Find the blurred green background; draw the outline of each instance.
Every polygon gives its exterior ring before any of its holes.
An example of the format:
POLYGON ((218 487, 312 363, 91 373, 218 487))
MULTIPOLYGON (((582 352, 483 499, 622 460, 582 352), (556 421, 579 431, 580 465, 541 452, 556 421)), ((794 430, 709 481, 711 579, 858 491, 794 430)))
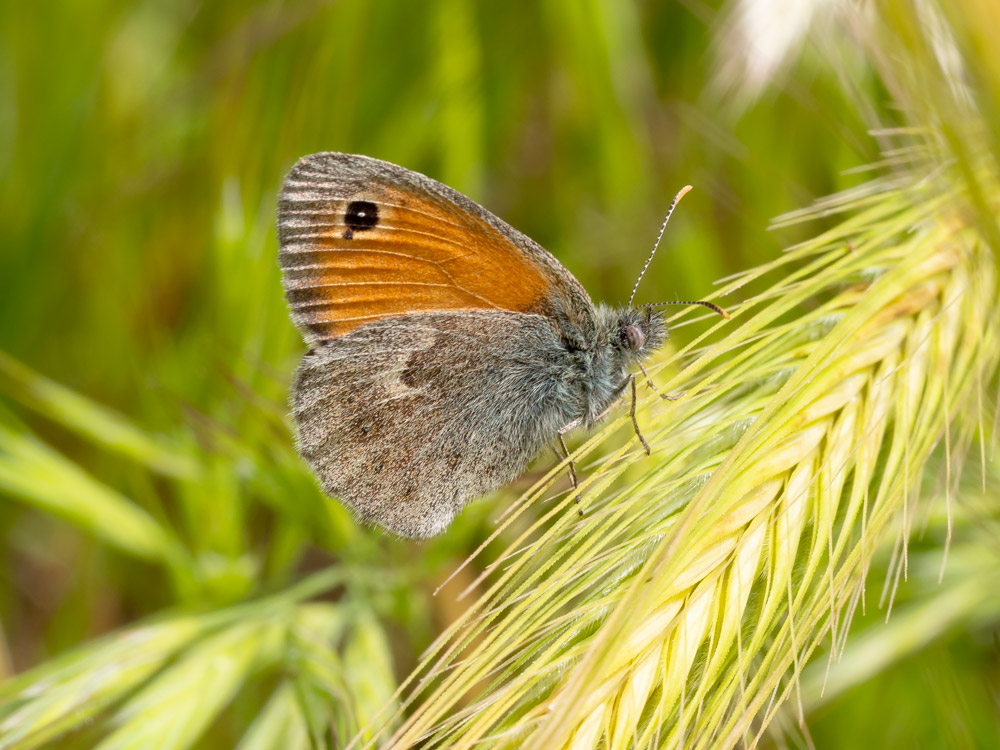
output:
MULTIPOLYGON (((275 197, 284 174, 299 156, 322 149, 364 153, 416 169, 459 189, 543 244, 600 300, 624 303, 673 193, 687 182, 696 187, 677 212, 638 298, 645 301, 703 297, 720 277, 768 260, 816 227, 767 232, 769 219, 865 179, 845 171, 877 160, 879 146, 866 129, 902 121, 859 52, 846 72, 809 44, 746 110, 731 89, 712 85, 720 60, 718 2, 619 2, 615 0, 246 2, 64 0, 0 5, 0 555, 0 678, 20 672, 95 636, 160 612, 203 612, 276 590, 334 562, 350 574, 327 594, 330 602, 350 602, 391 655, 395 681, 403 679, 419 653, 464 604, 431 592, 489 533, 507 498, 473 505, 443 538, 424 544, 400 542, 354 525, 339 506, 324 499, 294 453, 285 405, 289 376, 304 348, 287 315, 276 262, 275 197), (847 74, 870 105, 863 114, 842 88, 847 74)), ((811 734, 817 747, 853 747, 860 735, 875 746, 963 747, 934 717, 959 715, 970 744, 996 726, 1000 703, 996 639, 981 630, 948 632, 910 660, 823 709, 811 734), (881 696, 889 691, 912 724, 886 726, 881 696)), ((243 686, 230 714, 212 721, 204 746, 228 746, 266 693, 243 686)))

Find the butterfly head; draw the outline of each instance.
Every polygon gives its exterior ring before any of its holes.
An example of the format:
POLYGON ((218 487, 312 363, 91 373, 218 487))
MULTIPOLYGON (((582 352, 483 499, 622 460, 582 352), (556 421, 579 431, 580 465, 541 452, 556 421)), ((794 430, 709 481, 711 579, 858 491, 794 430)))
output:
POLYGON ((642 306, 634 308, 627 308, 621 311, 618 320, 618 342, 621 349, 630 359, 638 360, 643 358, 660 347, 667 336, 667 327, 662 314, 649 306, 642 306))

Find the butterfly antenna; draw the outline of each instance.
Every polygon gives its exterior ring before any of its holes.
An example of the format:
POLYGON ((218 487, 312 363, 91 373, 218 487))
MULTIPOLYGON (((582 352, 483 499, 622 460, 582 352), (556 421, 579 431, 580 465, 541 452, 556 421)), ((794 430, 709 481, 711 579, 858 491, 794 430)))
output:
POLYGON ((726 310, 717 304, 707 301, 702 300, 686 301, 668 301, 656 303, 649 303, 642 306, 645 307, 656 307, 668 305, 698 305, 706 307, 721 315, 724 319, 729 320, 730 316, 726 310))
POLYGON ((686 185, 677 193, 670 205, 659 231, 658 235, 651 252, 648 257, 637 279, 633 288, 629 299, 628 306, 630 308, 640 282, 649 266, 661 240, 668 222, 674 209, 682 197, 693 188, 691 185, 686 185))

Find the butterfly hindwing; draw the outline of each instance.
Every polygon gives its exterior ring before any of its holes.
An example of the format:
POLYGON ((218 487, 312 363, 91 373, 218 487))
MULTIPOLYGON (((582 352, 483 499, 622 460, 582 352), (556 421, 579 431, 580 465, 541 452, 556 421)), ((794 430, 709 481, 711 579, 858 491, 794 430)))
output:
POLYGON ((326 493, 339 498, 361 520, 382 526, 403 537, 424 538, 442 532, 467 502, 514 479, 560 427, 571 420, 573 403, 555 396, 574 385, 565 381, 567 353, 556 331, 544 316, 496 311, 467 311, 418 314, 375 321, 317 347, 304 358, 296 377, 293 410, 299 429, 299 450, 312 467, 326 493))

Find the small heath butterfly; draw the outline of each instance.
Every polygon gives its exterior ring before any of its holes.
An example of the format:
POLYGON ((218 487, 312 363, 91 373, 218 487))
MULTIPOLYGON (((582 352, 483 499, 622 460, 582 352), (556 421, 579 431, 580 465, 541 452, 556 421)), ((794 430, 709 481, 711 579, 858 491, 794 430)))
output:
POLYGON ((468 198, 425 176, 390 163, 359 155, 320 153, 304 157, 293 167, 282 187, 278 211, 279 260, 292 318, 310 347, 297 370, 291 398, 299 449, 327 494, 337 498, 358 518, 404 537, 427 538, 443 532, 469 501, 516 478, 539 452, 573 426, 592 426, 631 385, 634 421, 635 376, 629 372, 664 341, 668 330, 654 304, 616 309, 593 303, 582 285, 549 252, 468 198))

